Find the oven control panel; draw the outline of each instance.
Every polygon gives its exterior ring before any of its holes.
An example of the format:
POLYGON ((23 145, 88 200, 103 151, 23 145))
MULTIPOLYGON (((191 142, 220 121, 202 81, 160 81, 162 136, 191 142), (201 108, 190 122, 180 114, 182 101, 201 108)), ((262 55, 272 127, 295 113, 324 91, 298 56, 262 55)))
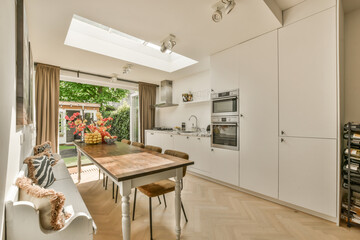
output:
POLYGON ((222 123, 235 123, 233 122, 237 123, 239 121, 239 117, 237 116, 216 116, 218 117, 213 117, 211 118, 211 122, 222 123))

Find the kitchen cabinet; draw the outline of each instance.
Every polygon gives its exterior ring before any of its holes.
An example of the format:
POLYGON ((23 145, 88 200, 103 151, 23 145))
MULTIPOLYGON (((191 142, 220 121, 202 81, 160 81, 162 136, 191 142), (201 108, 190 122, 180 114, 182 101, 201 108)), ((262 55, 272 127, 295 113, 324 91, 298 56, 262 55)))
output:
POLYGON ((296 138, 290 137, 280 138, 279 149, 279 199, 286 202, 302 207, 334 217, 336 217, 336 193, 337 185, 336 153, 337 145, 335 139, 296 138))
POLYGON ((175 149, 174 148, 174 135, 172 134, 159 134, 161 139, 161 145, 163 152, 166 150, 177 150, 175 149))
POLYGON ((146 135, 145 144, 147 145, 151 145, 155 146, 162 147, 162 140, 161 135, 163 135, 163 134, 155 132, 146 131, 146 135))
POLYGON ((235 47, 225 50, 214 55, 210 57, 211 71, 211 86, 212 90, 216 92, 236 89, 239 88, 238 84, 238 68, 237 70, 238 64, 237 65, 238 56, 237 47, 235 47))
POLYGON ((210 147, 210 138, 206 137, 185 136, 181 135, 174 135, 174 148, 175 150, 184 152, 188 154, 190 160, 194 161, 194 165, 189 166, 188 169, 206 176, 209 176, 210 166, 211 163, 209 159, 210 147))
POLYGON ((278 198, 278 75, 277 52, 277 31, 273 31, 238 46, 238 65, 240 88, 240 175, 240 187, 269 196, 274 198, 278 198))
POLYGON ((211 177, 217 180, 237 186, 239 181, 239 151, 235 151, 231 150, 216 148, 211 148, 210 156, 211 166, 211 177))
POLYGON ((211 163, 210 158, 210 138, 198 137, 190 137, 189 140, 188 138, 191 151, 191 158, 189 158, 195 162, 195 164, 191 167, 193 168, 200 171, 199 173, 207 175, 210 171, 210 167, 211 163))
POLYGON ((327 10, 287 26, 279 29, 279 97, 280 135, 287 136, 324 138, 336 138, 337 134, 337 83, 336 60, 336 17, 334 7, 327 10))

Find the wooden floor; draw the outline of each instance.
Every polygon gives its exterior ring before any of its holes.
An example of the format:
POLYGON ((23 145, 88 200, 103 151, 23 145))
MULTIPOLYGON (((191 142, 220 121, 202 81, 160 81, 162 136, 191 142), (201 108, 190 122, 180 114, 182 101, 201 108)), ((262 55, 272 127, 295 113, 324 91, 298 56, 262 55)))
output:
MULTIPOLYGON (((189 220, 186 224, 182 215, 182 239, 201 240, 258 240, 262 239, 281 240, 301 239, 306 240, 335 240, 360 239, 360 228, 337 227, 334 223, 261 199, 202 179, 188 174, 184 180, 184 189, 182 193, 182 198, 189 220)), ((122 240, 121 227, 121 200, 116 205, 112 197, 112 183, 109 181, 107 191, 102 186, 102 180, 98 180, 98 173, 96 167, 91 166, 83 168, 82 182, 77 185, 80 192, 98 228, 94 240, 122 240)), ((175 239, 174 192, 167 195, 168 208, 164 208, 164 204, 160 205, 157 199, 153 198, 153 235, 155 240, 166 240, 175 239)), ((139 193, 138 198, 135 219, 131 224, 132 240, 141 240, 150 238, 149 228, 148 201, 147 197, 139 193)), ((72 174, 75 183, 77 178, 76 174, 72 174)), ((131 208, 132 210, 133 193, 131 199, 131 208)))

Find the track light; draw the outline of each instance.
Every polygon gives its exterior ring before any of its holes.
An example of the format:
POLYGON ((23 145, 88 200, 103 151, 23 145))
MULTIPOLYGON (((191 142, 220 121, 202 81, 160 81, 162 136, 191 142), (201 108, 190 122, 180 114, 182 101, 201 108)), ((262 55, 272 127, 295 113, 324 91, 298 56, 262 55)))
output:
POLYGON ((225 13, 228 14, 232 11, 235 6, 236 5, 235 0, 222 0, 223 4, 224 2, 225 8, 225 13))
POLYGON ((215 22, 219 22, 221 21, 223 17, 223 13, 229 14, 234 8, 236 4, 235 0, 221 0, 221 1, 214 4, 212 8, 215 10, 212 15, 212 20, 215 22))
POLYGON ((123 68, 123 74, 127 74, 131 72, 132 68, 132 64, 126 64, 123 68))
POLYGON ((164 53, 168 50, 171 52, 173 48, 176 45, 175 36, 176 35, 170 34, 167 38, 163 40, 161 45, 160 50, 163 54, 164 53))
POLYGON ((212 15, 212 20, 215 22, 220 22, 222 19, 222 13, 221 9, 218 8, 212 15))

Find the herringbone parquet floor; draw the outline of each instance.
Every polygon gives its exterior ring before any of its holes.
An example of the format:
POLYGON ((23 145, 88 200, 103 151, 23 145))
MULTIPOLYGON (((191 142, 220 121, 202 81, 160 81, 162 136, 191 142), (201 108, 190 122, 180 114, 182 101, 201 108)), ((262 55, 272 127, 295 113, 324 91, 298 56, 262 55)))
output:
MULTIPOLYGON (((189 220, 186 224, 182 216, 182 239, 187 240, 291 240, 297 239, 306 240, 340 240, 360 239, 360 228, 337 227, 334 223, 255 197, 202 179, 189 174, 185 177, 182 198, 189 220)), ((109 181, 107 191, 102 186, 102 180, 98 180, 98 173, 94 166, 85 168, 82 177, 82 182, 78 184, 78 188, 98 228, 95 240, 122 240, 121 229, 121 200, 116 204, 112 198, 112 185, 109 181)), ((157 199, 153 199, 153 224, 154 240, 166 240, 175 239, 174 228, 175 224, 174 213, 174 193, 166 194, 168 207, 164 209, 164 203, 160 205, 157 199)), ((148 198, 140 193, 138 195, 135 219, 132 223, 132 240, 149 240, 148 198)), ((76 174, 72 174, 73 178, 77 178, 76 174)), ((131 195, 131 210, 133 199, 131 195)))

